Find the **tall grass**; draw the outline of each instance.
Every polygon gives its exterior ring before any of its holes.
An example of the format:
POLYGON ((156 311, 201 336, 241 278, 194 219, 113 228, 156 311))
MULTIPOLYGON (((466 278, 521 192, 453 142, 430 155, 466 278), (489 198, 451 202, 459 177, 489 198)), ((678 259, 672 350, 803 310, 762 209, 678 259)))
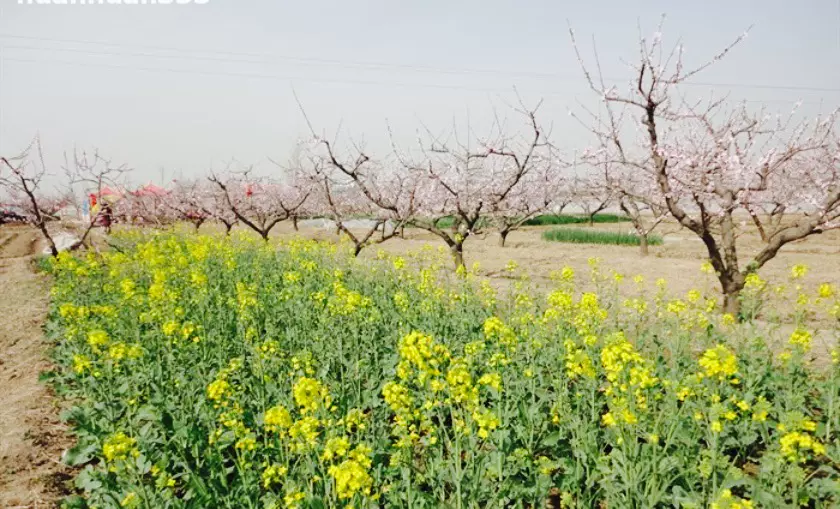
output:
MULTIPOLYGON (((542 236, 544 240, 558 242, 589 244, 600 244, 621 245, 640 246, 640 237, 633 233, 608 232, 604 231, 576 229, 568 228, 559 228, 550 230, 544 232, 542 236)), ((648 236, 648 245, 658 245, 662 244, 662 237, 655 235, 648 236)))
MULTIPOLYGON (((455 221, 455 216, 444 216, 436 220, 436 226, 443 229, 452 227, 455 221)), ((480 217, 476 225, 477 228, 481 228, 489 226, 491 222, 491 219, 487 217, 480 217)))
MULTIPOLYGON (((589 222, 589 218, 585 216, 559 214, 548 214, 544 215, 540 215, 528 220, 523 224, 531 226, 559 225, 576 224, 585 224, 589 222)), ((626 222, 630 220, 628 217, 614 214, 596 214, 593 218, 593 223, 613 223, 626 222)))

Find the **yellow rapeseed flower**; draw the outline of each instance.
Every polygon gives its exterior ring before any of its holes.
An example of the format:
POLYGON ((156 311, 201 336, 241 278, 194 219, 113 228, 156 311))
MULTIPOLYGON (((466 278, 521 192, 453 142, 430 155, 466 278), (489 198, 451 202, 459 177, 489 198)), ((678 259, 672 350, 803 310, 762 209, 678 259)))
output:
POLYGON ((784 434, 780 439, 780 449, 783 456, 791 463, 800 463, 807 460, 809 452, 817 456, 825 454, 826 450, 824 445, 809 434, 795 431, 784 434))
POLYGON ((331 461, 331 460, 344 457, 350 449, 350 440, 346 437, 334 437, 327 440, 324 450, 321 456, 322 460, 327 461, 331 461))
POLYGON ((293 387, 293 397, 302 414, 314 412, 320 408, 329 408, 332 401, 327 388, 322 383, 315 379, 308 377, 300 377, 293 387))
POLYGON ((484 439, 488 438, 490 433, 500 425, 500 421, 496 415, 490 410, 483 408, 479 408, 472 413, 472 418, 478 426, 479 430, 477 433, 478 437, 484 439))
POLYGON ((262 474, 263 487, 267 489, 271 488, 272 485, 281 484, 283 477, 287 474, 288 470, 287 467, 277 464, 271 464, 265 468, 262 474))
POLYGON ((790 272, 792 279, 799 279, 803 277, 808 273, 809 269, 807 265, 802 264, 792 265, 790 272))
POLYGON ((279 405, 266 410, 264 417, 264 425, 266 430, 277 432, 288 429, 292 426, 292 419, 288 410, 283 405, 279 405))
POLYGON ((818 297, 823 299, 827 299, 833 297, 836 293, 834 286, 828 283, 822 283, 818 288, 818 297))
POLYGON ((370 495, 370 491, 373 484, 373 479, 368 472, 371 465, 371 461, 369 457, 371 450, 368 446, 358 445, 348 456, 348 458, 339 464, 329 467, 328 472, 334 479, 336 486, 336 491, 340 499, 348 499, 357 494, 370 495))
POLYGON ((303 452, 310 449, 315 446, 318 437, 320 433, 321 421, 313 416, 306 416, 293 423, 288 432, 289 436, 292 441, 291 445, 294 450, 298 452, 303 452))
POLYGON ((115 462, 136 456, 140 453, 136 448, 136 440, 128 436, 123 432, 117 432, 106 439, 102 447, 103 455, 107 462, 115 462))
POLYGON ((486 373, 479 378, 478 383, 492 388, 497 391, 501 391, 501 376, 497 373, 486 373))
POLYGON ((137 507, 141 503, 135 492, 129 492, 120 502, 120 507, 131 508, 137 507))
POLYGON ((72 361, 73 363, 73 370, 78 374, 82 374, 86 371, 90 369, 92 365, 92 361, 86 356, 81 354, 74 354, 72 361))
POLYGON ((207 388, 207 393, 209 399, 218 403, 222 401, 226 396, 230 392, 231 388, 230 384, 224 379, 217 379, 210 383, 207 388))
POLYGON ((343 421, 343 424, 348 432, 352 433, 359 431, 364 431, 366 427, 366 414, 360 409, 350 409, 347 413, 343 421))
POLYGON ((754 506, 751 500, 741 498, 733 494, 731 490, 727 489, 724 489, 715 501, 710 505, 710 509, 753 509, 754 506))
POLYGON ((298 509, 300 506, 300 502, 305 499, 306 495, 302 492, 298 491, 291 491, 286 493, 283 499, 285 509, 298 509))
POLYGON ((726 377, 734 376, 738 370, 737 357, 729 350, 724 346, 719 344, 713 348, 706 350, 699 361, 700 366, 704 369, 703 374, 708 377, 716 377, 722 380, 726 377))
POLYGON ((108 333, 102 330, 95 330, 88 333, 87 338, 87 342, 91 348, 95 351, 99 351, 100 347, 104 346, 108 343, 109 339, 108 333))
POLYGON ((802 328, 797 328, 791 335, 788 341, 790 345, 797 347, 802 351, 805 352, 809 351, 811 347, 812 337, 810 332, 802 328))

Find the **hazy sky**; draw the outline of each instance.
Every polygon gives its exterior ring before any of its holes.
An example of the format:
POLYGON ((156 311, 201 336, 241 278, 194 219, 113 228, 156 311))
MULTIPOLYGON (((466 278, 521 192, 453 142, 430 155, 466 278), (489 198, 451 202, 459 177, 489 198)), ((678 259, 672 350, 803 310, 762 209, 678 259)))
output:
POLYGON ((554 124, 554 141, 566 147, 584 147, 590 139, 568 116, 568 109, 594 100, 582 78, 567 34, 567 19, 588 48, 594 35, 606 75, 624 79, 628 74, 622 62, 635 56, 639 21, 646 35, 654 32, 661 13, 668 15, 663 36, 668 43, 683 38, 688 62, 699 62, 754 24, 749 37, 727 59, 696 78, 737 100, 769 101, 770 108, 785 111, 801 98, 807 112, 827 111, 840 105, 840 0, 709 0, 702 2, 603 0, 599 2, 525 1, 325 1, 211 0, 204 5, 19 5, 17 0, 0 0, 0 152, 8 156, 20 150, 35 133, 40 133, 50 163, 57 165, 64 150, 95 147, 116 161, 136 167, 135 181, 158 180, 163 168, 167 177, 196 175, 231 158, 250 163, 265 163, 267 157, 284 160, 307 129, 291 93, 294 87, 317 128, 332 134, 341 124, 343 139, 364 139, 374 151, 386 143, 386 121, 391 124, 400 143, 411 143, 420 121, 439 131, 468 116, 475 131, 487 124, 493 104, 503 108, 515 85, 527 102, 545 97, 542 120, 554 124))

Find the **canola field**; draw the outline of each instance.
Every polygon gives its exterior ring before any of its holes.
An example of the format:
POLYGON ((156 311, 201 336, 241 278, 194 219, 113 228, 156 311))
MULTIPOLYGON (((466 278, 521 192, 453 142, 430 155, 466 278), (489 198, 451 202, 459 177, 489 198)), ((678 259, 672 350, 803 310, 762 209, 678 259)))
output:
POLYGON ((117 250, 75 257, 65 254, 45 264, 55 280, 48 329, 57 366, 49 381, 68 405, 65 413, 79 442, 64 459, 78 466, 77 494, 66 501, 67 508, 485 508, 726 508, 837 507, 840 503, 840 355, 814 359, 816 337, 838 338, 839 293, 831 283, 808 289, 797 283, 808 267, 792 267, 788 281, 771 284, 751 275, 740 319, 718 312, 713 297, 698 289, 674 298, 661 280, 655 293, 643 291, 640 277, 613 273, 593 258, 588 274, 558 266, 551 292, 539 292, 510 264, 511 289, 501 294, 472 270, 449 271, 449 259, 430 249, 400 258, 380 252, 376 259, 358 260, 340 246, 301 240, 266 243, 245 237, 123 233, 117 250), (790 310, 770 310, 763 302, 769 292, 789 292, 790 310), (775 327, 770 318, 784 314, 794 327, 775 327), (594 291, 579 291, 583 280, 594 291))

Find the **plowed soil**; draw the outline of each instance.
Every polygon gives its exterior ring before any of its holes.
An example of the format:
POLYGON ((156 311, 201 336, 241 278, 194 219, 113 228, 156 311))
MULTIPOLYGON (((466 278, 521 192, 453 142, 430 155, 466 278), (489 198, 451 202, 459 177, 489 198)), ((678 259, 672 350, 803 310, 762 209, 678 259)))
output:
POLYGON ((38 233, 30 228, 5 225, 0 230, 0 336, 0 508, 42 508, 55 507, 65 491, 65 485, 70 476, 66 468, 61 465, 60 459, 62 452, 70 443, 58 417, 59 411, 54 399, 45 385, 39 381, 40 373, 49 369, 46 352, 48 347, 43 336, 42 328, 48 305, 48 281, 34 271, 32 264, 35 255, 41 248, 38 233))

